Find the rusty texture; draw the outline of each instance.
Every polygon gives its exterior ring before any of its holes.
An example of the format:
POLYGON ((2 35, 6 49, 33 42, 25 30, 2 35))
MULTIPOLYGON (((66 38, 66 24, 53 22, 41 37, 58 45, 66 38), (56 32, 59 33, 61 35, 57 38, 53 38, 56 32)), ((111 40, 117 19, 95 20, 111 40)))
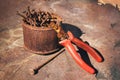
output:
POLYGON ((0 70, 0 80, 119 80, 120 78, 120 60, 119 62, 120 56, 120 37, 119 39, 120 33, 120 12, 114 7, 110 5, 98 5, 97 2, 99 0, 10 0, 1 0, 0 11, 1 16, 0 17, 0 70), (56 54, 46 55, 46 56, 34 54, 33 53, 28 51, 23 48, 23 31, 21 25, 21 18, 15 15, 17 10, 22 11, 29 5, 35 8, 40 8, 44 10, 51 11, 52 11, 64 18, 64 22, 65 22, 62 26, 66 31, 69 30, 74 33, 75 36, 80 38, 88 43, 96 49, 102 54, 104 58, 104 62, 100 64, 96 63, 94 59, 87 55, 84 51, 80 50, 81 56, 86 62, 91 62, 92 65, 94 65, 95 69, 98 70, 98 74, 92 75, 88 73, 81 68, 77 66, 77 65, 70 56, 67 51, 62 52, 62 53, 49 63, 40 69, 38 74, 34 75, 30 75, 30 71, 43 64, 48 60, 56 54), (85 34, 81 35, 80 34, 80 30, 85 34))
POLYGON ((55 24, 55 26, 58 26, 62 20, 61 17, 56 14, 45 11, 40 10, 40 8, 37 12, 34 8, 32 11, 28 5, 28 9, 24 11, 21 13, 18 11, 17 10, 17 15, 21 16, 23 19, 22 19, 24 23, 29 24, 27 25, 31 25, 31 27, 46 27, 50 26, 51 22, 55 24))
POLYGON ((23 19, 22 18, 23 22, 23 32, 24 42, 25 48, 29 49, 30 50, 35 52, 36 53, 42 54, 46 54, 54 52, 58 50, 58 39, 56 35, 56 33, 52 27, 51 23, 55 24, 54 25, 54 28, 60 25, 60 21, 62 21, 60 17, 53 13, 48 12, 44 11, 41 11, 39 8, 39 11, 34 10, 36 9, 31 10, 29 6, 28 6, 27 10, 26 10, 21 13, 18 11, 17 10, 17 15, 21 16, 23 19))
POLYGON ((23 26, 24 41, 25 48, 26 48, 30 50, 36 52, 34 53, 42 54, 46 54, 54 52, 58 50, 58 41, 56 33, 53 29, 49 28, 45 27, 47 28, 41 28, 33 27, 24 23, 23 23, 22 27, 23 26))

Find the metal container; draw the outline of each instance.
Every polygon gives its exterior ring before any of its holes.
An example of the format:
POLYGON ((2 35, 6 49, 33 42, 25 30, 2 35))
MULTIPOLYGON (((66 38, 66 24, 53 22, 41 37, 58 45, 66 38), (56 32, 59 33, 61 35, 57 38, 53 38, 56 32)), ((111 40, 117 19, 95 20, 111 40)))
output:
POLYGON ((57 34, 53 29, 47 27, 41 28, 43 27, 36 27, 28 25, 24 23, 21 25, 23 26, 23 30, 24 42, 24 47, 29 50, 35 53, 40 54, 47 54, 52 53, 58 50, 59 49, 58 45, 58 41, 57 34))

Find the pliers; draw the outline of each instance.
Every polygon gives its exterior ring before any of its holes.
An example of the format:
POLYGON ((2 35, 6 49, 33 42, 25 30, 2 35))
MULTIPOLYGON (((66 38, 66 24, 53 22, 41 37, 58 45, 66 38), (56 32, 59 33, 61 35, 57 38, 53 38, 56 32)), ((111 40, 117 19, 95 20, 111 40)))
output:
POLYGON ((72 44, 72 43, 76 44, 76 45, 84 50, 90 54, 91 54, 92 57, 95 58, 96 61, 101 62, 103 61, 103 58, 98 54, 97 53, 92 47, 85 43, 81 40, 75 37, 74 36, 69 30, 67 33, 63 30, 61 26, 58 25, 57 27, 55 24, 51 23, 50 27, 56 31, 57 33, 58 38, 59 40, 59 44, 65 47, 67 50, 71 55, 78 65, 82 67, 83 69, 92 74, 96 73, 95 72, 95 70, 91 67, 85 63, 81 57, 72 44))
POLYGON ((66 48, 71 55, 78 65, 82 67, 83 69, 92 74, 96 73, 95 72, 95 70, 84 62, 82 58, 80 56, 78 52, 77 54, 77 52, 74 47, 73 48, 72 42, 78 46, 79 47, 86 51, 90 54, 91 54, 92 57, 95 58, 96 61, 101 62, 102 62, 102 57, 96 53, 96 51, 91 47, 87 44, 80 40, 75 37, 74 36, 69 30, 67 33, 68 34, 68 38, 61 41, 58 43, 60 44, 66 48))

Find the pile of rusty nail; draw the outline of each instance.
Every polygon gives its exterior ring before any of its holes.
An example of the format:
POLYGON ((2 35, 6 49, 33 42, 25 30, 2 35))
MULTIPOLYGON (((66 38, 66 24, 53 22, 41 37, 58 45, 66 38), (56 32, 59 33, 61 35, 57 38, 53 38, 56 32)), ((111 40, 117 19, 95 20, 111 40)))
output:
POLYGON ((21 13, 20 14, 17 10, 17 15, 21 16, 23 18, 23 22, 34 27, 49 27, 51 23, 53 24, 54 22, 54 25, 59 25, 59 24, 62 20, 59 16, 53 13, 48 12, 44 11, 41 11, 40 8, 37 12, 35 9, 31 10, 30 11, 30 7, 28 5, 28 9, 25 11, 21 13))

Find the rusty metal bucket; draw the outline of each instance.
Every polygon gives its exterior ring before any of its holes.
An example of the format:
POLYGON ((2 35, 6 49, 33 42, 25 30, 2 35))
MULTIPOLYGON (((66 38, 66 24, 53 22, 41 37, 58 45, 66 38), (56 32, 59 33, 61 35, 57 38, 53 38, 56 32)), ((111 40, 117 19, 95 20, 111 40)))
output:
POLYGON ((24 43, 24 47, 30 51, 31 51, 38 54, 47 54, 52 53, 58 50, 59 49, 58 44, 58 40, 56 32, 52 29, 47 27, 41 28, 43 27, 36 27, 28 25, 24 23, 22 25, 23 29, 24 43))

